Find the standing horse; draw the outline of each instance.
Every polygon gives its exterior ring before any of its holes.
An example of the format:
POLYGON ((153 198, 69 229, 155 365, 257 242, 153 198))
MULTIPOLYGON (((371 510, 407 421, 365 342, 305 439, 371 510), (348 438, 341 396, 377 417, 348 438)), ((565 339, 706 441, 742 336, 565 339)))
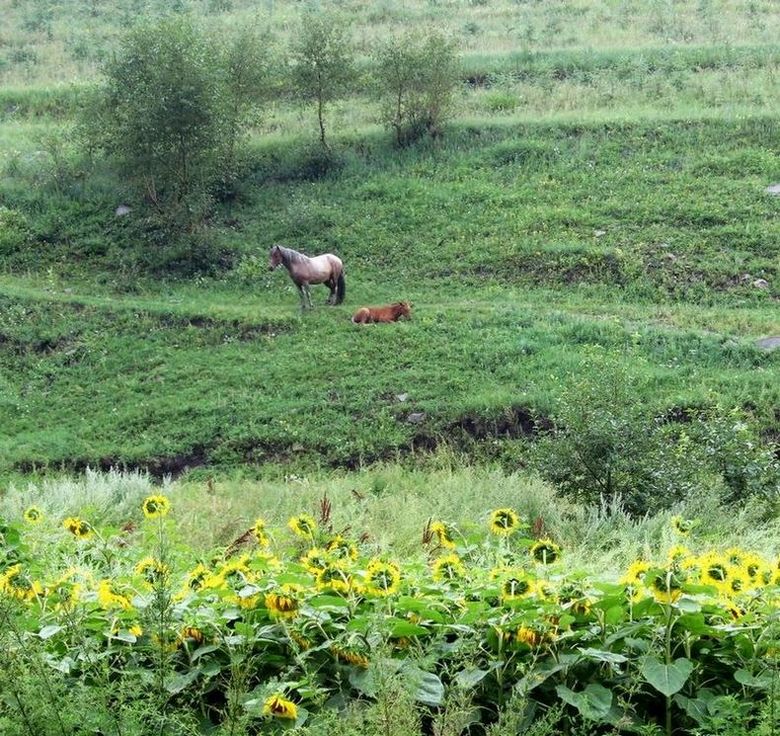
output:
POLYGON ((306 308, 307 300, 309 308, 313 308, 309 287, 312 284, 326 284, 330 290, 330 295, 326 302, 330 305, 339 304, 343 302, 345 294, 345 283, 343 265, 342 261, 335 255, 328 253, 311 258, 294 250, 277 244, 270 249, 269 258, 269 269, 273 272, 280 264, 285 267, 299 291, 302 309, 306 308))

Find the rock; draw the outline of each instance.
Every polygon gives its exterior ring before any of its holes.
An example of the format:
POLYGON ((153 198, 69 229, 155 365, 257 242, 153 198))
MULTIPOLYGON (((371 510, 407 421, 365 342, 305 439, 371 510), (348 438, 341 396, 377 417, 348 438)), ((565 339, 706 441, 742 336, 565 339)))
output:
POLYGON ((664 259, 672 263, 676 262, 678 260, 678 256, 677 256, 673 253, 667 253, 665 254, 664 255, 664 259))
POLYGON ((400 402, 405 402, 409 399, 409 394, 407 393, 403 393, 401 394, 397 394, 395 398, 400 402))
POLYGON ((769 284, 767 280, 760 278, 753 281, 752 284, 755 288, 762 289, 769 289, 769 284))
POLYGON ((426 416, 426 412, 413 412, 408 415, 406 419, 407 423, 417 424, 421 423, 425 420, 426 416))
POLYGON ((773 184, 767 187, 765 191, 770 194, 776 196, 780 196, 780 183, 776 183, 778 184, 773 184))
POLYGON ((753 278, 751 274, 747 273, 745 273, 740 276, 740 283, 744 284, 750 282, 753 278))
POLYGON ((119 217, 128 215, 131 211, 131 208, 129 206, 122 204, 117 207, 115 211, 115 216, 119 217))
POLYGON ((607 234, 607 231, 598 229, 594 231, 594 236, 598 238, 599 238, 607 234))
POLYGON ((773 336, 765 338, 756 341, 756 346, 762 349, 768 350, 772 350, 780 348, 780 336, 773 336))

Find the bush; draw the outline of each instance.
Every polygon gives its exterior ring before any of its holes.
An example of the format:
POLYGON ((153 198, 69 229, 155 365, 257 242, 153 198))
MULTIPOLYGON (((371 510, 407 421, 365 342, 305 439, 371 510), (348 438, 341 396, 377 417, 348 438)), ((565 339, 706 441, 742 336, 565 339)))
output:
POLYGON ((540 439, 532 449, 533 463, 542 476, 553 483, 566 495, 585 503, 594 504, 619 498, 630 513, 637 515, 664 509, 703 488, 720 488, 726 502, 734 502, 758 495, 766 500, 770 509, 777 503, 780 486, 780 465, 771 448, 761 441, 756 428, 745 413, 738 409, 726 412, 720 407, 680 412, 678 417, 658 417, 636 397, 648 394, 647 380, 639 370, 629 371, 623 358, 594 353, 581 363, 576 373, 569 376, 553 411, 554 431, 540 439))
POLYGON ((454 42, 437 33, 426 36, 412 34, 391 40, 379 49, 375 56, 375 83, 382 102, 381 120, 394 132, 397 144, 402 145, 418 140, 426 134, 436 137, 441 134, 443 125, 452 112, 453 95, 459 78, 459 63, 454 42))

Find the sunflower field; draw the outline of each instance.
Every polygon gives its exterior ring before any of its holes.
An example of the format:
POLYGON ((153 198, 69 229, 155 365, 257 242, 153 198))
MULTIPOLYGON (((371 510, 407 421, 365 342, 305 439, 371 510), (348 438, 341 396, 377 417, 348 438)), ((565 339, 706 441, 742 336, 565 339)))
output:
POLYGON ((512 507, 490 511, 482 528, 464 533, 448 521, 431 519, 422 531, 422 553, 412 560, 368 553, 370 545, 333 530, 326 504, 317 518, 304 513, 291 518, 286 528, 270 528, 261 518, 229 547, 200 558, 176 539, 175 509, 164 495, 151 495, 143 501, 143 519, 117 528, 96 528, 85 518, 53 519, 34 506, 19 519, 0 521, 0 718, 8 733, 41 734, 36 718, 60 719, 60 733, 122 733, 123 712, 146 702, 148 725, 173 713, 187 713, 191 727, 182 733, 225 733, 224 723, 240 718, 252 733, 309 727, 324 715, 370 704, 381 696, 383 677, 395 676, 420 712, 433 718, 455 693, 470 703, 461 731, 473 732, 499 720, 504 709, 521 701, 526 723, 551 712, 561 724, 586 723, 591 733, 640 732, 676 733, 705 732, 724 711, 758 728, 773 716, 780 646, 780 568, 778 561, 738 547, 722 550, 690 549, 684 545, 692 523, 679 517, 671 520, 680 542, 661 559, 636 559, 619 579, 598 580, 579 572, 565 550, 512 507), (86 702, 98 690, 117 728, 91 724, 85 709, 78 729, 68 730, 62 702, 86 702), (24 677, 35 677, 39 707, 30 708, 24 677))

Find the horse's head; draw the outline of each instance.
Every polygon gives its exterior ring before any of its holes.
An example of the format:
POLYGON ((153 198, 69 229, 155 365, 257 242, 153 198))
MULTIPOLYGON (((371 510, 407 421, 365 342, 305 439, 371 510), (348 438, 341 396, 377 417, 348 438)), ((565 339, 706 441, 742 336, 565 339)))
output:
POLYGON ((399 302, 394 305, 396 313, 399 317, 402 316, 411 319, 411 304, 407 301, 402 301, 404 302, 399 302))
POLYGON ((279 245, 275 245, 270 249, 269 256, 269 270, 272 271, 276 269, 282 262, 282 253, 279 245))

